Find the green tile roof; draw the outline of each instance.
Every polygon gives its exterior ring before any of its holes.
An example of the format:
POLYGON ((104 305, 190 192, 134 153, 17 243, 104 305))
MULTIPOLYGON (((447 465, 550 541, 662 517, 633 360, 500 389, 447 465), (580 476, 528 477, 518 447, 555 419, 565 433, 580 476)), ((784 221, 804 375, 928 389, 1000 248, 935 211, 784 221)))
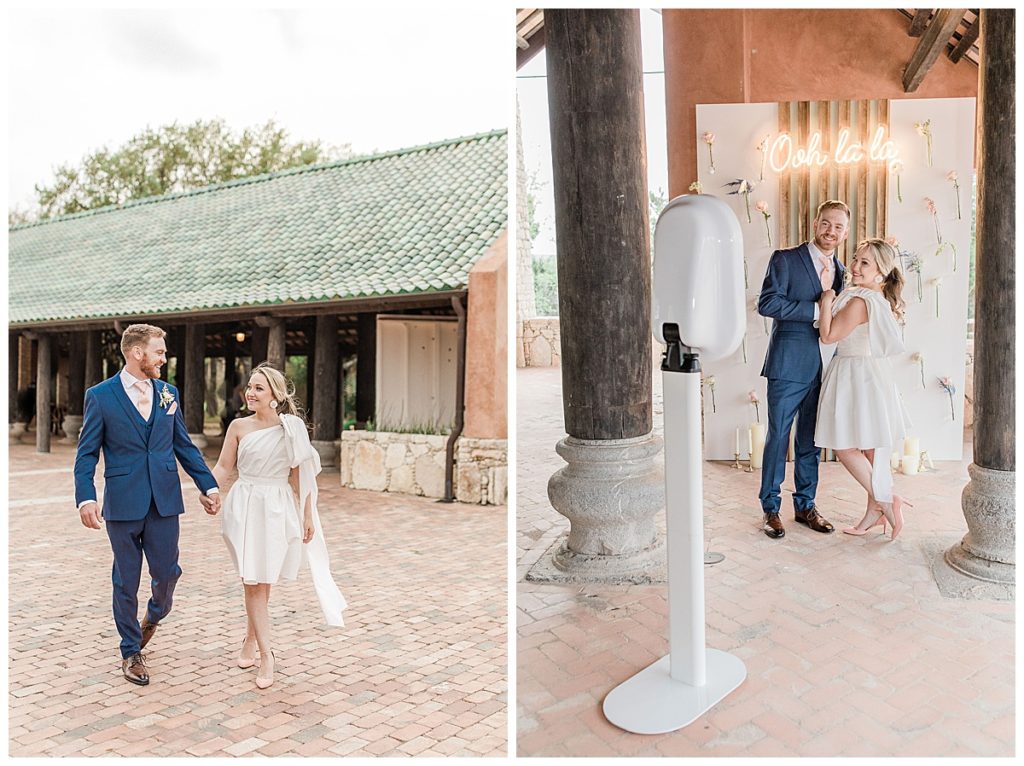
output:
POLYGON ((499 131, 386 153, 248 178, 185 193, 156 197, 9 229, 9 323, 40 324, 78 319, 189 312, 244 306, 264 306, 465 289, 470 268, 507 225, 507 134, 499 131))

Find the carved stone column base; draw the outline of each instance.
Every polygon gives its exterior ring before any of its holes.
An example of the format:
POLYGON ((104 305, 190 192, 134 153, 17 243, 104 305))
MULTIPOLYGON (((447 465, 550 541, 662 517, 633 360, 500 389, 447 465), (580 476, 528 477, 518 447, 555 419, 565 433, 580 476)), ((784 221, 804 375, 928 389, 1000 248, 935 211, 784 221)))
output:
POLYGON ((960 542, 944 552, 944 560, 949 566, 966 576, 993 583, 1013 584, 1015 579, 1015 472, 986 469, 972 463, 968 468, 971 479, 962 493, 962 507, 969 531, 960 542))
POLYGON ((663 439, 649 434, 635 439, 611 440, 582 440, 567 436, 558 443, 555 450, 569 463, 553 475, 548 482, 548 495, 553 507, 570 521, 569 536, 553 555, 554 566, 575 581, 632 581, 655 567, 664 565, 664 542, 659 537, 654 518, 664 504, 664 478, 662 466, 655 464, 655 458, 663 449, 663 439))

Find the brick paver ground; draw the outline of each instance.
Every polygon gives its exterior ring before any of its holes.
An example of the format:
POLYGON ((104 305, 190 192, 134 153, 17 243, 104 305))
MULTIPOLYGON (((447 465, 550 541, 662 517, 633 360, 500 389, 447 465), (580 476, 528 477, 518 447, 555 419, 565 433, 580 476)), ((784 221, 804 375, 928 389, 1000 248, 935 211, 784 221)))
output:
MULTIPOLYGON (((507 659, 506 508, 438 504, 423 498, 341 489, 337 472, 320 476, 321 510, 336 578, 348 602, 344 629, 324 627, 308 574, 273 589, 271 600, 277 662, 274 686, 261 692, 254 687, 254 670, 241 670, 233 663, 245 626, 242 593, 220 534, 220 521, 202 512, 194 485, 183 475, 187 511, 181 524, 181 564, 184 574, 176 590, 174 609, 147 648, 152 681, 148 687, 134 687, 121 677, 117 635, 111 615, 110 551, 105 532, 84 529, 73 506, 72 448, 57 442, 51 455, 36 454, 33 446, 11 446, 9 499, 9 737, 12 756, 113 755, 193 756, 504 755, 507 749, 507 659)), ((148 597, 145 573, 139 603, 148 597)))
MULTIPOLYGON (((525 582, 525 574, 569 523, 548 506, 545 487, 549 475, 564 464, 552 448, 563 434, 559 369, 528 369, 518 371, 517 753, 524 756, 672 755, 707 756, 1012 756, 1014 752, 1014 603, 948 599, 939 594, 930 570, 935 553, 959 540, 967 529, 959 506, 969 461, 937 463, 938 471, 914 477, 897 476, 897 487, 915 504, 897 541, 813 533, 791 521, 791 471, 783 488, 787 538, 777 542, 762 535, 756 497, 760 473, 741 473, 722 463, 705 463, 706 536, 711 550, 725 554, 725 562, 705 567, 707 644, 742 657, 749 673, 744 683, 698 721, 675 733, 646 737, 623 732, 604 720, 600 705, 609 690, 668 652, 665 586, 563 586, 525 582)), ((861 491, 839 464, 823 464, 817 503, 837 528, 858 521, 863 507, 861 491)), ((660 403, 655 395, 655 426, 660 431, 660 403)))

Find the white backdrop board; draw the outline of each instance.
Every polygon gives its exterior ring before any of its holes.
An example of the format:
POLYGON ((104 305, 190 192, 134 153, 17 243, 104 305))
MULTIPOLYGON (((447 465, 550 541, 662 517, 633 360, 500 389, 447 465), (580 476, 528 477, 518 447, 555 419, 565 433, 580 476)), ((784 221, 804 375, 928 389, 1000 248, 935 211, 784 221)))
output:
MULTIPOLYGON (((906 353, 891 359, 899 387, 914 424, 910 434, 920 439, 920 447, 936 460, 958 460, 962 457, 967 308, 970 252, 975 99, 890 100, 890 135, 903 166, 900 178, 901 203, 897 198, 896 179, 890 174, 887 208, 887 236, 896 236, 902 249, 921 256, 923 295, 919 303, 915 273, 906 273, 907 322, 905 331, 906 353), (934 200, 942 240, 956 247, 956 272, 948 245, 939 254, 935 223, 925 198, 934 200), (932 139, 932 166, 926 164, 926 137, 919 135, 914 124, 930 120, 932 139), (954 188, 946 174, 956 170, 959 179, 961 216, 958 220, 954 188), (949 398, 937 379, 949 376, 956 388, 951 415, 949 398), (912 360, 916 352, 924 356, 924 388, 918 363, 912 360), (943 279, 938 289, 939 310, 937 316, 935 278, 943 279)), ((746 292, 747 314, 746 361, 741 347, 731 357, 704 365, 704 377, 715 376, 714 406, 707 385, 704 389, 705 458, 712 460, 732 460, 737 427, 741 429, 741 460, 747 457, 747 430, 757 418, 747 392, 755 391, 760 401, 760 423, 766 424, 766 380, 760 376, 772 321, 757 315, 757 297, 773 250, 801 243, 778 243, 779 176, 767 162, 763 181, 759 181, 761 156, 756 147, 764 136, 778 137, 778 105, 774 103, 697 105, 698 178, 705 192, 727 200, 736 212, 742 228, 749 277, 746 292), (758 183, 750 196, 751 220, 748 224, 743 195, 728 196, 727 182, 742 178, 758 183), (711 174, 708 148, 701 138, 706 131, 715 134, 713 149, 716 172, 711 174), (761 200, 768 204, 771 247, 763 215, 753 208, 761 200)), ((823 347, 823 360, 831 357, 832 347, 823 347)))

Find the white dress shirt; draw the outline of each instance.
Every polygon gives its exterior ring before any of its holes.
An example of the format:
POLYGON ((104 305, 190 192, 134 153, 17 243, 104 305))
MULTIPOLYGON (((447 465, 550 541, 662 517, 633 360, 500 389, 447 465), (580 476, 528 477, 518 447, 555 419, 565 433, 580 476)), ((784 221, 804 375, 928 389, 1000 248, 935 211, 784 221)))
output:
MULTIPOLYGON (((815 266, 819 281, 824 271, 824 266, 821 259, 825 257, 829 257, 829 263, 834 267, 834 256, 827 256, 814 244, 813 240, 808 242, 808 248, 815 266)), ((817 301, 814 305, 814 321, 817 322, 820 317, 820 307, 817 301)))

